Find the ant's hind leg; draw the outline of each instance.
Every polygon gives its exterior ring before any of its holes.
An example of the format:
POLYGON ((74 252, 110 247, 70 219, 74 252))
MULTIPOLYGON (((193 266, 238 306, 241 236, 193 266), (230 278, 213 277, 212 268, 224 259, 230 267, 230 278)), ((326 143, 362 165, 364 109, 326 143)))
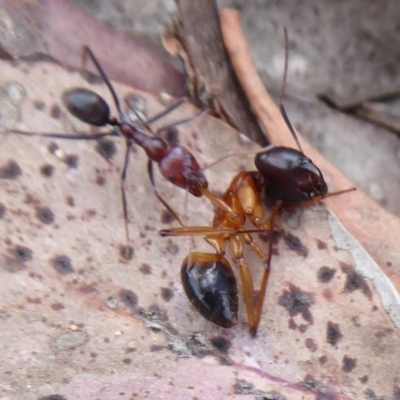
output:
POLYGON ((126 147, 124 164, 123 169, 120 180, 121 194, 122 203, 124 219, 125 229, 126 242, 126 246, 123 252, 123 257, 128 260, 132 258, 133 254, 133 248, 131 244, 129 233, 129 228, 128 223, 129 223, 127 207, 126 190, 125 186, 127 174, 129 163, 129 156, 131 144, 130 140, 126 140, 126 147))
POLYGON ((149 158, 148 162, 147 167, 150 180, 152 185, 153 191, 155 195, 157 198, 171 214, 178 222, 181 226, 185 226, 184 225, 177 213, 162 197, 157 190, 154 178, 153 167, 153 162, 149 158))

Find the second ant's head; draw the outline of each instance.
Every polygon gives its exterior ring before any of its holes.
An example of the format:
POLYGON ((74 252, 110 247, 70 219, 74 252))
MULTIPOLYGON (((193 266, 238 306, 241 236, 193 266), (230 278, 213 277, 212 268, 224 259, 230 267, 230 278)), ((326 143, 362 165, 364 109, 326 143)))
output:
POLYGON ((83 122, 95 126, 106 126, 110 121, 110 110, 108 105, 104 99, 96 93, 90 90, 83 88, 74 88, 64 92, 62 99, 65 106, 71 114, 83 122))
POLYGON ((264 179, 267 193, 266 197, 274 202, 278 200, 282 201, 284 206, 294 205, 312 200, 316 197, 324 197, 327 193, 328 189, 322 173, 312 160, 299 151, 291 148, 283 147, 275 147, 270 150, 256 154, 255 165, 260 172, 264 179))
POLYGON ((177 145, 172 147, 168 153, 163 159, 159 161, 159 167, 160 171, 166 180, 177 186, 188 190, 193 195, 197 197, 203 196, 199 188, 208 188, 208 183, 197 161, 187 148, 177 145))

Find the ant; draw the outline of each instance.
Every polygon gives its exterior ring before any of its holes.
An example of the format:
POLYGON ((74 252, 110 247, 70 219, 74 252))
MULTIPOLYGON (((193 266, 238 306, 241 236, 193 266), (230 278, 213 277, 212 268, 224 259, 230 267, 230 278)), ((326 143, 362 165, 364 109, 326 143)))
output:
POLYGON ((265 149, 254 156, 257 170, 239 172, 233 179, 221 199, 226 205, 226 209, 220 207, 215 211, 212 227, 203 226, 193 227, 181 227, 159 231, 162 236, 203 236, 206 242, 216 249, 216 253, 194 252, 184 259, 181 268, 181 280, 187 297, 199 313, 209 321, 224 328, 230 328, 238 322, 238 292, 236 279, 231 266, 224 256, 228 245, 239 268, 250 333, 255 337, 260 323, 270 271, 273 246, 273 233, 281 212, 285 209, 289 210, 313 205, 330 196, 341 194, 355 189, 354 188, 328 193, 328 188, 321 171, 305 154, 283 106, 283 100, 288 68, 288 35, 285 27, 285 61, 283 81, 280 93, 279 106, 282 115, 297 145, 298 150, 282 146, 265 149), (244 256, 244 248, 247 244, 263 262, 264 268, 258 300, 254 302, 255 294, 252 275, 244 256), (265 231, 269 232, 268 252, 264 253, 254 242, 251 233, 265 231), (247 219, 256 229, 247 231, 244 225, 247 219), (265 218, 265 207, 272 210, 268 218, 265 218))
MULTIPOLYGON (((153 171, 153 162, 157 163, 162 176, 168 181, 177 186, 186 190, 191 194, 197 197, 204 195, 218 206, 224 207, 216 196, 207 189, 208 183, 196 159, 188 149, 178 144, 170 146, 167 141, 159 136, 149 135, 146 131, 153 133, 149 125, 179 107, 186 99, 182 99, 157 115, 144 122, 137 113, 138 121, 133 122, 122 112, 119 99, 112 84, 91 49, 83 45, 82 58, 82 66, 88 56, 110 92, 120 118, 110 117, 110 106, 102 97, 93 91, 85 88, 73 88, 64 92, 62 99, 65 106, 70 113, 81 121, 95 127, 109 126, 113 129, 109 132, 89 135, 81 134, 32 133, 15 130, 10 130, 10 132, 31 136, 39 136, 62 139, 95 140, 113 136, 121 136, 125 138, 126 144, 125 159, 121 175, 121 192, 127 244, 130 244, 128 225, 127 199, 124 186, 127 177, 130 149, 133 143, 143 148, 148 156, 148 162, 147 169, 154 193, 159 200, 180 224, 183 225, 178 215, 168 203, 161 197, 156 188, 153 171)), ((162 129, 184 123, 204 113, 203 111, 192 117, 178 121, 162 129)), ((127 245, 125 258, 129 258, 133 248, 127 245)))

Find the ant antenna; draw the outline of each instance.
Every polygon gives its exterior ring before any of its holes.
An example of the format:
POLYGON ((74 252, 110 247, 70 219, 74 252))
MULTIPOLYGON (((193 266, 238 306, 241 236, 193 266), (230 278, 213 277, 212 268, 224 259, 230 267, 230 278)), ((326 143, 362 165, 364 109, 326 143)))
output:
POLYGON ((83 65, 85 61, 87 56, 90 58, 104 82, 110 91, 117 109, 119 114, 121 114, 121 112, 120 103, 115 91, 110 81, 104 71, 99 62, 91 50, 88 46, 84 45, 83 47, 82 60, 82 65, 83 65))
POLYGON ((285 109, 283 104, 283 100, 285 89, 287 79, 288 63, 288 55, 289 51, 288 36, 287 29, 288 28, 284 27, 285 49, 285 58, 284 71, 283 80, 280 93, 279 102, 279 107, 281 114, 295 141, 300 151, 300 152, 304 154, 302 147, 295 131, 288 117, 285 109))

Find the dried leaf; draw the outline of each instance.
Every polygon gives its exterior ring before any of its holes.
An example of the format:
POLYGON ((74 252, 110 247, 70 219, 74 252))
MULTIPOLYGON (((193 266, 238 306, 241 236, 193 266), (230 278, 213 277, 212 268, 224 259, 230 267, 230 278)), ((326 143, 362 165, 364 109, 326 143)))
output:
MULTIPOLYGON (((256 339, 249 335, 242 303, 239 325, 229 330, 212 326, 195 312, 185 297, 179 279, 179 265, 189 249, 187 239, 168 239, 159 237, 157 231, 168 226, 162 206, 153 196, 145 169, 146 159, 141 149, 134 150, 127 185, 131 234, 136 252, 131 262, 124 261, 118 252, 125 243, 119 182, 124 151, 123 140, 115 139, 116 153, 108 162, 97 151, 95 142, 56 140, 1 133, 0 138, 0 178, 1 226, 0 271, 3 285, 0 295, 3 323, 3 357, 0 363, 4 396, 30 399, 57 393, 68 399, 83 398, 113 399, 145 393, 150 397, 184 399, 192 397, 244 399, 243 394, 267 398, 340 399, 399 395, 399 332, 400 314, 398 293, 373 260, 324 205, 283 216, 284 233, 276 248, 262 322, 256 339)), ((3 62, 1 66, 0 87, 3 132, 11 128, 47 132, 71 132, 87 128, 71 118, 59 103, 62 90, 78 86, 90 87, 110 99, 104 85, 91 86, 76 73, 46 62, 14 65, 3 62)), ((250 143, 242 143, 239 135, 220 121, 203 117, 179 127, 179 140, 191 149, 203 166, 226 154, 256 148, 250 143)), ((251 157, 231 158, 207 171, 211 189, 220 192, 225 190, 235 173, 244 168, 253 168, 251 157)), ((210 225, 213 209, 206 200, 189 197, 188 212, 191 224, 210 225)), ((158 176, 160 192, 179 211, 184 210, 185 192, 166 183, 158 176)), ((116 85, 121 98, 134 94, 145 99, 147 114, 151 115, 163 108, 156 99, 143 92, 116 85)), ((246 257, 258 283, 262 272, 260 261, 249 253, 246 257)), ((168 120, 179 119, 195 112, 190 105, 185 105, 168 120)), ((195 248, 210 250, 199 238, 195 248)))

